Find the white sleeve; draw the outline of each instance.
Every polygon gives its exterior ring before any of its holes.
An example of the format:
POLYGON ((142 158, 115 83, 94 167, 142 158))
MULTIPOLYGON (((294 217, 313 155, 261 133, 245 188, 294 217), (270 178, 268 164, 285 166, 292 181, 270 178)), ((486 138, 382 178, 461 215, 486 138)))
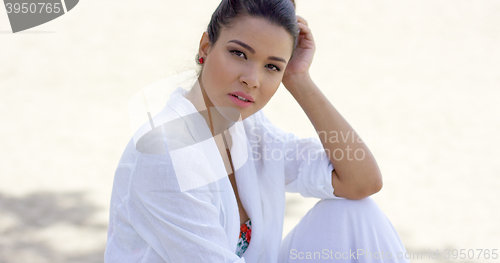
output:
POLYGON ((299 193, 305 197, 314 197, 322 199, 329 199, 340 198, 333 194, 334 190, 332 184, 332 172, 334 168, 327 155, 319 139, 315 138, 311 138, 301 139, 292 133, 288 133, 285 138, 285 162, 285 190, 288 192, 294 192, 299 193))
POLYGON ((301 139, 293 133, 285 132, 280 129, 270 122, 268 118, 260 111, 257 117, 265 130, 280 137, 284 144, 283 149, 285 177, 285 191, 299 193, 305 197, 314 197, 322 199, 344 199, 333 194, 334 190, 332 184, 332 172, 334 168, 327 155, 321 143, 318 138, 311 138, 301 139))
MULTIPOLYGON (((180 191, 179 187, 169 154, 147 154, 139 153, 131 175, 128 196, 125 204, 129 222, 135 230, 165 261, 170 263, 183 262, 232 262, 245 263, 244 259, 238 257, 228 243, 228 239, 219 219, 219 208, 215 205, 214 198, 218 198, 213 190, 215 183, 187 191, 180 191)), ((191 156, 185 160, 186 173, 203 171, 199 160, 205 157, 200 154, 199 156, 191 156)))

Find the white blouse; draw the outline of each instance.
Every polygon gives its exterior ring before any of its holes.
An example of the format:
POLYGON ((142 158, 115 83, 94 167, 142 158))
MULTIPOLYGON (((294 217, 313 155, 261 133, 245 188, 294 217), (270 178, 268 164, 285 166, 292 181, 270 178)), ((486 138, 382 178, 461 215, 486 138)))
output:
POLYGON ((285 208, 285 191, 299 193, 303 196, 325 199, 340 198, 334 195, 331 178, 333 168, 318 138, 300 139, 293 134, 284 132, 272 124, 261 111, 240 122, 236 122, 229 130, 232 140, 231 153, 240 200, 252 223, 252 234, 249 246, 241 258, 235 254, 240 228, 238 205, 222 159, 206 122, 191 102, 184 97, 186 90, 178 88, 171 96, 163 110, 137 132, 126 147, 116 170, 112 192, 107 245, 105 253, 105 262, 166 262, 170 263, 199 262, 276 262, 281 242, 285 208))

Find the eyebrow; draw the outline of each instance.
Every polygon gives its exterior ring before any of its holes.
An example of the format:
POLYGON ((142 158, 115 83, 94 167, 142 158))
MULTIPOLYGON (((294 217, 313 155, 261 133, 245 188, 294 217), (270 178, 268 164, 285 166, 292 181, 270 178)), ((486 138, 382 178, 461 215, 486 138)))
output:
MULTIPOLYGON (((256 52, 253 48, 242 42, 238 40, 231 40, 227 42, 230 43, 235 43, 243 47, 248 50, 253 54, 257 53, 256 52)), ((267 58, 270 60, 280 61, 286 63, 286 60, 282 58, 274 56, 271 56, 267 58)))

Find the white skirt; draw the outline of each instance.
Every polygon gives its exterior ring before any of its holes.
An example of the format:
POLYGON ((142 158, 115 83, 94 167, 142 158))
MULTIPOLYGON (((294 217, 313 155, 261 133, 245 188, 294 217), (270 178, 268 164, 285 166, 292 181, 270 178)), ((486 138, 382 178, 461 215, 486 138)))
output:
POLYGON ((282 243, 278 263, 293 262, 335 262, 352 263, 357 262, 361 263, 398 262, 411 262, 405 258, 406 251, 396 231, 386 216, 372 199, 368 197, 360 200, 336 199, 330 199, 320 200, 301 220, 298 224, 285 238, 282 243))

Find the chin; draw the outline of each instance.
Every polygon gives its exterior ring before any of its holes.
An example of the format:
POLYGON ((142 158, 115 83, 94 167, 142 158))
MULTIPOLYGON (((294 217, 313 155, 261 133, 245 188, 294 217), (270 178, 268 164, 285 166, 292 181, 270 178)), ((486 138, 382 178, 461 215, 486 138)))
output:
POLYGON ((241 114, 241 113, 238 109, 231 107, 216 107, 216 108, 221 115, 226 119, 230 121, 235 122, 241 121, 243 120, 245 116, 241 114))

